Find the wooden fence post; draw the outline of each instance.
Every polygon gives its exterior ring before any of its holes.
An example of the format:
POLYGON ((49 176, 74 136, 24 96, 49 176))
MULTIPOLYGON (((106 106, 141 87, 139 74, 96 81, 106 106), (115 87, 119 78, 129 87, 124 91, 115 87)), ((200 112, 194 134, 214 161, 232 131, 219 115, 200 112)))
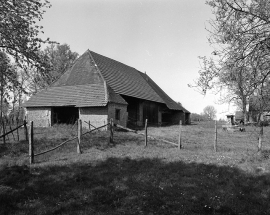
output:
POLYGON ((182 147, 181 139, 182 127, 182 120, 180 120, 179 125, 179 132, 178 145, 178 149, 179 151, 182 147))
MULTIPOLYGON (((7 133, 5 131, 5 127, 3 118, 1 119, 2 121, 2 126, 3 134, 7 133)), ((4 134, 3 139, 3 143, 6 144, 6 139, 4 134)))
POLYGON ((147 125, 148 119, 146 119, 145 124, 145 146, 146 148, 148 143, 147 142, 147 134, 148 136, 147 131, 147 125))
POLYGON ((258 142, 258 152, 261 152, 262 150, 262 146, 263 132, 263 125, 261 122, 260 128, 258 142))
POLYGON ((30 122, 29 137, 29 158, 30 164, 34 163, 34 138, 33 125, 33 121, 30 122))
POLYGON ((110 124, 110 137, 109 142, 112 143, 113 143, 113 125, 114 123, 112 118, 111 117, 110 124))
POLYGON ((214 143, 214 151, 217 152, 217 122, 215 119, 215 136, 214 140, 215 138, 214 143))
POLYGON ((89 129, 91 132, 91 127, 90 120, 89 121, 89 129))
POLYGON ((78 134, 77 149, 77 153, 80 154, 81 154, 81 150, 80 147, 81 141, 82 127, 82 123, 81 119, 78 119, 78 134))
MULTIPOLYGON (((19 124, 19 118, 16 118, 16 125, 18 128, 19 124)), ((19 142, 19 130, 17 128, 17 138, 19 142)))
POLYGON ((24 120, 24 124, 25 136, 26 141, 28 141, 28 137, 27 124, 26 120, 24 120))

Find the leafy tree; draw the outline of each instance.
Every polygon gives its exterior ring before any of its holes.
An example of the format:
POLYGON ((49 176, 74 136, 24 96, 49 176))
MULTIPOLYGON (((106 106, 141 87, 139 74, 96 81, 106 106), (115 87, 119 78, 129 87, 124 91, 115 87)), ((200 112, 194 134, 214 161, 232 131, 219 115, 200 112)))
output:
POLYGON ((206 2, 211 7, 216 18, 209 22, 211 26, 209 32, 210 33, 209 42, 214 47, 213 56, 209 58, 203 57, 201 58, 203 62, 202 67, 199 73, 199 78, 195 85, 200 88, 201 92, 205 93, 209 90, 226 91, 225 97, 221 99, 225 102, 233 101, 240 105, 245 116, 247 116, 246 109, 247 104, 251 96, 255 95, 260 96, 266 95, 268 90, 270 70, 269 71, 270 45, 270 0, 252 0, 248 1, 242 0, 210 0, 206 2))
POLYGON ((45 68, 47 67, 46 63, 38 51, 43 43, 50 43, 50 39, 43 40, 38 37, 41 32, 43 34, 42 27, 37 24, 43 17, 46 8, 50 8, 51 6, 48 0, 0 0, 0 51, 3 51, 12 56, 20 66, 24 66, 26 61, 30 65, 34 66, 40 69, 44 72, 45 68))
POLYGON ((207 106, 203 109, 203 114, 207 116, 208 119, 213 120, 216 116, 217 111, 216 110, 214 107, 214 106, 209 105, 207 106))
MULTIPOLYGON (((16 70, 14 66, 10 63, 10 59, 8 57, 4 52, 0 52, 0 98, 1 106, 0 115, 1 125, 3 129, 3 133, 5 132, 4 128, 4 124, 3 117, 6 115, 9 108, 9 105, 7 101, 10 99, 11 95, 11 91, 13 87, 17 88, 20 84, 16 78, 16 70)), ((5 138, 4 141, 5 143, 5 138)))
POLYGON ((206 116, 202 113, 203 114, 191 113, 191 121, 205 121, 209 120, 207 116, 206 116))
POLYGON ((48 85, 49 84, 50 84, 59 78, 74 62, 78 57, 78 53, 74 52, 72 52, 69 45, 65 44, 60 45, 60 44, 54 45, 56 44, 51 44, 51 45, 45 48, 44 52, 43 52, 50 65, 50 71, 46 81, 48 85))
POLYGON ((46 73, 40 72, 40 69, 28 67, 29 68, 20 71, 20 76, 24 81, 24 87, 26 91, 27 91, 29 95, 35 94, 42 89, 46 88, 56 80, 70 67, 71 67, 78 56, 78 53, 71 51, 70 46, 66 44, 59 45, 52 44, 44 49, 41 54, 45 60, 46 58, 47 65, 49 65, 46 73))

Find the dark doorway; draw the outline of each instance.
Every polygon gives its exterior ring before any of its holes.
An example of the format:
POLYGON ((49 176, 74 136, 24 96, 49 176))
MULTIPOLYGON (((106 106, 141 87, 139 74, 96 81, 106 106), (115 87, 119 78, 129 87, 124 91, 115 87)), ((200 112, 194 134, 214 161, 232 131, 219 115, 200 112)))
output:
POLYGON ((158 123, 158 106, 157 104, 153 102, 145 101, 143 105, 143 121, 144 123, 147 118, 148 120, 148 124, 151 125, 157 125, 158 123))
POLYGON ((53 107, 52 110, 52 124, 74 124, 75 122, 79 117, 79 109, 75 107, 53 107))
POLYGON ((125 100, 128 104, 127 108, 128 116, 128 127, 138 126, 137 125, 138 118, 139 112, 139 107, 140 99, 139 99, 132 97, 121 95, 125 100))

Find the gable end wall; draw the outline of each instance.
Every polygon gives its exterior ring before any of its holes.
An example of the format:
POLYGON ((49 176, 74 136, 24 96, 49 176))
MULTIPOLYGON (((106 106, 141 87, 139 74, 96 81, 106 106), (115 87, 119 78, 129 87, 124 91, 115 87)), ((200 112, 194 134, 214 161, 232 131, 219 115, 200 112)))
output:
MULTIPOLYGON (((106 106, 104 107, 83 107, 79 108, 79 117, 82 121, 82 127, 85 128, 89 129, 89 124, 87 123, 85 123, 90 121, 90 124, 96 127, 99 127, 104 125, 108 123, 108 107, 106 106)), ((91 126, 91 130, 95 128, 91 126)), ((105 126, 104 130, 108 129, 105 126)))
POLYGON ((27 110, 26 118, 27 117, 27 122, 33 121, 34 127, 50 127, 51 125, 51 108, 49 107, 29 107, 25 109, 27 110))
POLYGON ((114 123, 120 124, 122 126, 127 127, 127 120, 128 116, 127 109, 127 105, 122 104, 110 103, 109 102, 108 109, 108 120, 113 119, 114 121, 114 123), (119 109, 120 111, 120 120, 116 120, 115 115, 116 109, 119 109))

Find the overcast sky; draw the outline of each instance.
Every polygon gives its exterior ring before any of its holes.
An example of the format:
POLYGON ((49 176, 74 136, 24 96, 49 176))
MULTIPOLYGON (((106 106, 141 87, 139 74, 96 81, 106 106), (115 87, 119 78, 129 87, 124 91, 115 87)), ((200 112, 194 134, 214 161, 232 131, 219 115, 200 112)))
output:
POLYGON ((72 51, 76 51, 81 55, 88 49, 105 56, 121 62, 135 68, 141 72, 145 72, 173 99, 182 103, 185 108, 194 113, 201 113, 206 105, 214 105, 217 109, 220 117, 227 111, 232 111, 228 109, 228 105, 216 105, 217 97, 211 94, 204 97, 193 89, 188 87, 197 78, 200 67, 198 56, 210 56, 213 50, 209 45, 207 40, 208 32, 204 29, 208 26, 208 22, 213 16, 210 7, 206 5, 204 0, 87 0, 50 0, 52 7, 46 11, 42 23, 45 33, 43 37, 59 42, 61 44, 66 43, 70 46, 72 51))

